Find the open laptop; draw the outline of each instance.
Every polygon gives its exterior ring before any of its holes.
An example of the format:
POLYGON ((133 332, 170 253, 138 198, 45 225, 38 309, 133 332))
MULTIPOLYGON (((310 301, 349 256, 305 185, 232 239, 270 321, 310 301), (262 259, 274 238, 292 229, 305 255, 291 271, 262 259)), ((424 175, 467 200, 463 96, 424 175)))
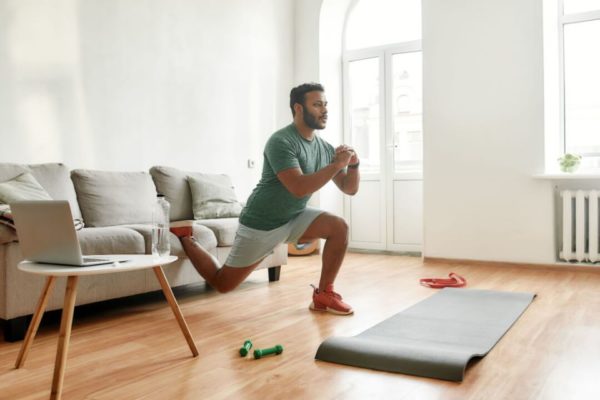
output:
POLYGON ((68 201, 56 200, 42 201, 23 201, 11 203, 10 206, 18 236, 22 253, 25 259, 35 262, 68 265, 78 267, 106 264, 127 260, 119 260, 104 258, 97 256, 83 256, 74 225, 73 217, 68 201))

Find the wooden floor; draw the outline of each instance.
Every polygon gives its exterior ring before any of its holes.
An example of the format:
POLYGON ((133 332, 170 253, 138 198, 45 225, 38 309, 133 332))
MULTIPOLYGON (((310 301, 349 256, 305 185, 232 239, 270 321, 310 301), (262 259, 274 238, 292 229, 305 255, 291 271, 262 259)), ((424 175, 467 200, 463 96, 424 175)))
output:
MULTIPOLYGON (((355 315, 348 317, 312 313, 307 309, 312 291, 308 284, 317 282, 320 263, 318 256, 290 258, 289 265, 283 268, 280 282, 268 283, 267 271, 257 271, 236 291, 223 296, 200 284, 175 292, 196 341, 201 356, 193 358, 167 303, 159 297, 85 316, 75 317, 64 383, 64 399, 343 399, 456 399, 515 400, 524 399, 565 400, 600 399, 600 273, 487 265, 422 264, 421 258, 370 254, 348 254, 336 287, 355 310, 355 315), (342 366, 313 360, 318 345, 330 335, 354 335, 433 294, 435 290, 419 286, 418 277, 446 276, 451 270, 465 276, 471 288, 535 292, 538 296, 524 314, 486 357, 469 365, 464 382, 457 383, 342 366), (260 359, 240 358, 237 351, 247 338, 258 347, 284 345, 284 354, 260 359)), ((56 323, 41 327, 24 368, 16 371, 13 366, 21 343, 0 342, 0 399, 45 399, 49 397, 58 331, 56 323)))

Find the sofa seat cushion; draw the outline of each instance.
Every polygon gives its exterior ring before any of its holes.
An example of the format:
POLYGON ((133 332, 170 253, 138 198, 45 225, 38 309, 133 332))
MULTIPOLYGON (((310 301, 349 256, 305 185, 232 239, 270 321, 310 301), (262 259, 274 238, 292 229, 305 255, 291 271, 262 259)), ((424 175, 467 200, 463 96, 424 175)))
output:
POLYGON ((68 167, 61 163, 29 164, 31 165, 8 163, 0 163, 0 182, 10 180, 26 172, 32 174, 35 179, 46 191, 53 200, 65 200, 69 201, 74 219, 82 219, 82 216, 73 184, 70 177, 70 171, 68 167))
POLYGON ((153 211, 156 202, 156 190, 151 177, 147 172, 122 172, 87 170, 76 169, 72 171, 71 175, 86 226, 93 227, 99 227, 131 224, 152 223, 153 211))
POLYGON ((146 250, 145 241, 143 235, 134 230, 123 227, 91 227, 89 228, 84 228, 77 232, 78 237, 83 254, 89 255, 98 254, 145 254, 146 250))
POLYGON ((205 226, 198 224, 193 224, 193 237, 197 240, 199 244, 209 251, 217 247, 218 245, 218 239, 213 231, 209 228, 205 226))
MULTIPOLYGON (((209 251, 217 247, 217 240, 214 233, 207 227, 200 225, 193 225, 193 235, 202 247, 209 251)), ((147 254, 151 254, 152 238, 152 225, 146 224, 132 224, 128 225, 123 225, 122 227, 134 230, 142 235, 145 241, 145 250, 147 254)), ((184 250, 177 236, 170 234, 171 254, 180 257, 186 257, 184 250)))
POLYGON ((239 224, 239 218, 220 218, 218 219, 208 219, 196 220, 195 223, 197 225, 202 225, 212 230, 217 240, 217 245, 220 247, 228 246, 232 246, 234 241, 235 235, 237 231, 239 224))
MULTIPOLYGON (((212 230, 204 226, 195 224, 193 226, 193 236, 202 247, 206 250, 211 253, 215 253, 218 244, 215 235, 212 230)), ((171 254, 177 256, 181 258, 188 258, 184 250, 180 240, 175 235, 171 234, 171 254)))

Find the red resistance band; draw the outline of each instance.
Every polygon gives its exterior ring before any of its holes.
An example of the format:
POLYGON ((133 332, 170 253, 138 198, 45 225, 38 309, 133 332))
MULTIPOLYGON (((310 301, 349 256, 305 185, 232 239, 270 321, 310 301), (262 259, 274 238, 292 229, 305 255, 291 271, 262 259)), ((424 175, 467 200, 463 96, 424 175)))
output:
POLYGON ((424 278, 420 279, 420 284, 427 287, 432 288, 457 287, 462 287, 466 285, 466 279, 459 275, 455 273, 451 272, 448 279, 444 278, 424 278))

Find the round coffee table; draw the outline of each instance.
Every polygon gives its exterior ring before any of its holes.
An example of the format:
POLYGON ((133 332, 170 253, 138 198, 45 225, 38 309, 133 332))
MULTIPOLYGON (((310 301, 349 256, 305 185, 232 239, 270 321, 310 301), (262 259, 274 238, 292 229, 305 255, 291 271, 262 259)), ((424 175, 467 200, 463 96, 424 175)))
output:
POLYGON ((72 323, 79 276, 115 273, 152 268, 159 282, 163 292, 171 308, 194 357, 198 356, 198 350, 161 266, 169 264, 177 260, 177 256, 169 256, 159 257, 151 255, 98 255, 97 257, 127 261, 92 266, 80 267, 40 263, 25 261, 19 263, 18 269, 25 272, 47 276, 46 283, 42 291, 15 364, 16 369, 22 367, 37 331, 51 292, 57 277, 67 277, 67 284, 65 292, 54 372, 50 399, 61 399, 63 382, 72 323))

